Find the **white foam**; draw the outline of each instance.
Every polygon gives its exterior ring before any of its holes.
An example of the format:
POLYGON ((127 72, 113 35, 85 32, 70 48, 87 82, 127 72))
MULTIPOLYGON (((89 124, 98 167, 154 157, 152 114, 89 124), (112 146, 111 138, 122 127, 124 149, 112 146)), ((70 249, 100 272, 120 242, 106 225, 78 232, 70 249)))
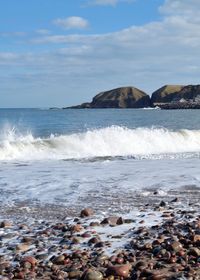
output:
POLYGON ((33 160, 56 159, 75 159, 99 157, 131 156, 140 157, 151 157, 151 155, 161 155, 166 156, 166 154, 173 155, 181 153, 200 153, 200 130, 185 130, 173 131, 163 128, 144 128, 130 129, 118 126, 112 126, 106 128, 91 130, 81 133, 77 133, 57 136, 53 135, 47 138, 36 138, 30 133, 21 135, 13 130, 9 130, 7 133, 3 132, 0 136, 0 160, 33 160))

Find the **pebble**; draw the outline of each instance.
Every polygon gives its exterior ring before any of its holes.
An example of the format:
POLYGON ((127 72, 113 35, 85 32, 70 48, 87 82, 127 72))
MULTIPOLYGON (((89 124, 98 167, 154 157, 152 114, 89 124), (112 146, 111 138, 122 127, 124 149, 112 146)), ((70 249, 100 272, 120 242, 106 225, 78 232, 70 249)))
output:
POLYGON ((123 220, 122 217, 113 216, 109 216, 111 217, 108 217, 104 219, 103 220, 101 223, 102 224, 108 224, 112 226, 120 225, 123 224, 123 220))
POLYGON ((70 271, 68 274, 68 277, 71 279, 79 279, 82 274, 82 271, 78 270, 72 270, 74 271, 70 271))
POLYGON ((12 227, 12 222, 7 220, 5 220, 0 223, 0 228, 8 228, 12 227))
POLYGON ((88 217, 94 215, 94 212, 92 208, 86 208, 82 210, 80 214, 81 217, 83 218, 88 217))
POLYGON ((175 241, 171 243, 171 248, 176 252, 178 252, 183 249, 182 244, 180 242, 176 241, 175 241))
POLYGON ((37 263, 37 261, 34 257, 30 256, 26 256, 21 259, 21 263, 23 264, 27 262, 31 264, 32 268, 33 266, 34 268, 37 263))
POLYGON ((200 241, 200 235, 197 234, 193 236, 193 242, 195 242, 200 241))
POLYGON ((71 231, 76 232, 81 232, 83 230, 83 226, 81 224, 77 224, 75 225, 74 225, 71 227, 71 231))
POLYGON ((54 262, 52 263, 59 264, 57 265, 62 264, 63 264, 65 259, 65 256, 63 255, 62 255, 55 257, 52 261, 54 262))
POLYGON ((30 247, 29 246, 29 245, 25 243, 20 243, 22 244, 17 244, 16 247, 16 251, 20 251, 23 252, 28 251, 30 247))
POLYGON ((190 248, 189 253, 192 255, 199 257, 200 255, 200 249, 196 248, 198 247, 192 247, 194 248, 190 248))
POLYGON ((103 278, 103 274, 100 272, 99 271, 90 269, 90 270, 87 271, 85 276, 84 279, 85 280, 102 280, 103 278))
POLYGON ((117 265, 108 267, 107 272, 106 271, 107 275, 111 275, 116 276, 127 278, 129 276, 129 272, 131 268, 130 264, 127 264, 123 265, 117 265))

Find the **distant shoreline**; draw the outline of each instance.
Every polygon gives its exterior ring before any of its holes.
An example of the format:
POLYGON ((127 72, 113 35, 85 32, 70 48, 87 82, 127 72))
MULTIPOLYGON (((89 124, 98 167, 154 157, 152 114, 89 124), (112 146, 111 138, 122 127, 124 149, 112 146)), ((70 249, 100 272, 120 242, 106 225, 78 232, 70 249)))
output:
POLYGON ((62 109, 60 110, 73 109, 83 109, 83 110, 87 109, 91 110, 98 109, 123 109, 121 110, 128 109, 148 109, 146 110, 151 109, 172 110, 195 110, 200 109, 200 103, 183 103, 177 102, 179 103, 170 103, 162 104, 152 107, 154 106, 139 108, 111 108, 113 107, 107 108, 76 108, 72 107, 56 108, 50 108, 50 110, 57 110, 62 109))
MULTIPOLYGON (((200 109, 200 85, 190 85, 186 86, 178 85, 165 85, 152 93, 151 97, 143 91, 135 87, 130 86, 112 89, 107 91, 101 92, 94 96, 91 102, 86 102, 79 105, 67 107, 63 107, 62 109, 112 109, 110 108, 125 109, 154 108, 158 108, 168 110, 173 109, 200 109)), ((52 107, 51 109, 56 109, 52 107)))

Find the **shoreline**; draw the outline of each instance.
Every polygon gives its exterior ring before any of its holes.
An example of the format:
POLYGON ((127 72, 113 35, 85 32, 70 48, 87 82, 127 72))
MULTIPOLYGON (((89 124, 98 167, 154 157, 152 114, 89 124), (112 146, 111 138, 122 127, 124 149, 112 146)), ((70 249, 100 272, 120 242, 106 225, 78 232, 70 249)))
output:
POLYGON ((200 198, 200 188, 194 185, 185 185, 174 190, 170 189, 165 191, 163 189, 151 188, 144 188, 141 190, 130 191, 125 193, 125 197, 119 191, 115 194, 112 192, 105 192, 106 196, 102 196, 101 192, 94 191, 90 190, 82 196, 79 196, 74 202, 65 204, 62 202, 45 203, 38 200, 28 200, 10 203, 8 202, 4 204, 0 205, 0 221, 4 219, 9 219, 22 222, 26 219, 42 219, 50 221, 60 221, 66 217, 73 218, 78 216, 83 208, 91 207, 95 211, 96 215, 102 216, 103 215, 116 215, 120 213, 124 215, 134 210, 142 209, 146 205, 151 206, 159 204, 159 202, 163 200, 168 203, 169 203, 178 197, 178 206, 181 207, 188 208, 192 205, 198 205, 200 198))
POLYGON ((49 207, 45 206, 36 209, 21 205, 5 210, 4 215, 0 220, 1 224, 0 233, 0 274, 3 280, 10 279, 79 279, 92 280, 105 279, 109 280, 118 279, 195 279, 200 279, 200 221, 199 190, 187 190, 177 198, 177 191, 164 197, 152 189, 151 195, 143 196, 136 195, 132 202, 132 210, 120 210, 114 207, 107 211, 97 207, 86 209, 85 214, 80 216, 81 205, 75 209, 64 206, 49 207), (4 217, 6 221, 2 222, 4 217))

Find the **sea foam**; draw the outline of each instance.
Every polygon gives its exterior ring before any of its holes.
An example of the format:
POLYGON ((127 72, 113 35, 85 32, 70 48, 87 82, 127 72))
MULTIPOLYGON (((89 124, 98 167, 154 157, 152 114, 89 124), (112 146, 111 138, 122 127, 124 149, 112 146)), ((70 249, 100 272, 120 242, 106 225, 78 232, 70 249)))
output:
POLYGON ((13 129, 0 134, 0 160, 32 160, 55 159, 77 159, 101 157, 112 157, 121 156, 123 157, 130 156, 138 158, 142 157, 151 157, 151 155, 173 155, 185 153, 200 153, 200 130, 183 130, 173 131, 163 128, 142 128, 131 129, 119 126, 111 126, 104 128, 90 130, 81 133, 77 133, 55 136, 57 135, 50 135, 49 137, 45 138, 34 137, 31 133, 28 133, 21 135, 17 133, 13 129))

